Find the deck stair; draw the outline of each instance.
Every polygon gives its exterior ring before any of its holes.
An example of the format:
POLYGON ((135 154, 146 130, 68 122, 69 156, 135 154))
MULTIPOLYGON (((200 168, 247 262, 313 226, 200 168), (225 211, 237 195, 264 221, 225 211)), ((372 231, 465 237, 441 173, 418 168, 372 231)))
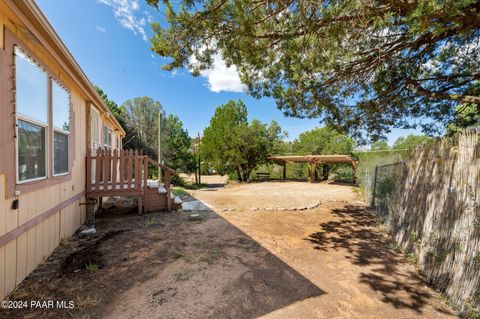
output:
MULTIPOLYGON (((172 192, 171 184, 172 176, 177 173, 167 166, 149 158, 138 151, 128 150, 117 150, 111 151, 103 149, 97 149, 94 154, 87 155, 87 162, 86 195, 88 199, 98 199, 100 206, 104 197, 119 196, 133 196, 137 197, 139 215, 145 212, 149 212, 178 209, 181 205, 181 199, 175 196, 172 192), (162 181, 155 181, 149 178, 149 168, 153 166, 162 171, 162 181)), ((90 207, 89 216, 94 213, 90 207)))

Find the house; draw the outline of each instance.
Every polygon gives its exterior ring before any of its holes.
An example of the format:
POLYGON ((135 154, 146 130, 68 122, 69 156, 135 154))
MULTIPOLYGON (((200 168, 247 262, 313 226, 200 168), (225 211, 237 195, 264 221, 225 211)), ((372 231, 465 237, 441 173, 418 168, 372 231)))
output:
MULTIPOLYGON (((88 210, 93 210, 88 197, 101 197, 106 194, 92 193, 87 195, 87 185, 91 185, 90 178, 86 178, 88 168, 97 154, 107 156, 106 150, 128 154, 121 150, 124 131, 95 90, 87 77, 33 0, 0 0, 0 223, 0 299, 4 299, 36 266, 49 256, 62 240, 73 234, 86 220, 88 210)), ((156 162, 139 155, 134 159, 142 160, 149 165, 156 162)), ((107 173, 100 170, 105 186, 107 173)), ((146 184, 141 184, 143 197, 146 193, 146 184)))

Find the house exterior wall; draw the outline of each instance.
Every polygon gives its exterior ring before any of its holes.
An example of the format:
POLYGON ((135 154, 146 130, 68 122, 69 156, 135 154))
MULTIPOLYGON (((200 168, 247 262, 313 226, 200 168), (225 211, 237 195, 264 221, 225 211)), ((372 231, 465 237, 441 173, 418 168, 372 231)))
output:
MULTIPOLYGON (((62 63, 30 32, 29 27, 24 25, 23 20, 12 9, 11 0, 0 0, 0 181, 0 299, 4 299, 32 270, 49 256, 62 240, 72 235, 85 222, 86 214, 85 199, 86 153, 90 149, 89 126, 89 114, 90 104, 86 95, 78 85, 78 81, 72 79, 62 63), (69 174, 55 178, 50 172, 46 180, 17 184, 16 179, 15 79, 14 66, 14 45, 17 45, 46 70, 47 74, 64 85, 70 94, 70 119, 72 128, 69 143, 69 174), (16 198, 20 201, 18 209, 13 209, 12 204, 16 198)), ((100 113, 113 129, 114 125, 101 110, 100 113)), ((46 151, 52 152, 51 141, 46 151)), ((51 168, 51 161, 46 165, 51 168)))

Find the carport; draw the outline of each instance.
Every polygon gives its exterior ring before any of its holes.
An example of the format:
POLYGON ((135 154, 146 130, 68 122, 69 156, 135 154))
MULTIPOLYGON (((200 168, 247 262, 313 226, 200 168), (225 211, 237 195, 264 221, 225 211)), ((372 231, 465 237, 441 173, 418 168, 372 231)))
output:
POLYGON ((322 180, 327 180, 328 178, 330 168, 330 164, 346 164, 351 165, 352 171, 353 181, 356 182, 356 161, 351 157, 347 155, 292 155, 288 156, 272 156, 267 159, 277 164, 283 166, 283 179, 286 179, 287 167, 286 163, 307 163, 308 165, 309 179, 311 182, 320 181, 318 169, 321 163, 323 168, 322 175, 322 180))

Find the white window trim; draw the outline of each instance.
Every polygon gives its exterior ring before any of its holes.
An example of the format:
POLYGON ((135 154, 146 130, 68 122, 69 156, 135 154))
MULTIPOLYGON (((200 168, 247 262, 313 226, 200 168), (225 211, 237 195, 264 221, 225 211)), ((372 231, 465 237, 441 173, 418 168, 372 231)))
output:
MULTIPOLYGON (((52 153, 52 164, 51 162, 52 176, 55 177, 64 176, 70 174, 70 136, 71 132, 55 127, 52 123, 53 133, 51 137, 52 153), (61 173, 55 174, 55 144, 54 137, 56 131, 62 134, 67 135, 67 172, 63 172, 61 173)), ((70 123, 69 124, 70 130, 72 125, 71 120, 71 94, 69 90, 68 90, 62 85, 54 79, 50 77, 49 79, 52 81, 52 85, 51 94, 53 99, 53 82, 54 81, 67 92, 69 97, 68 106, 68 115, 70 123)), ((53 111, 53 100, 52 101, 52 121, 54 116, 53 111)))
MULTIPOLYGON (((48 159, 48 138, 49 134, 48 115, 47 118, 47 123, 42 122, 28 117, 18 112, 16 103, 18 99, 17 94, 17 90, 15 90, 15 137, 15 152, 16 158, 15 162, 16 178, 16 184, 23 184, 36 181, 48 179, 48 170, 49 166, 48 159), (43 127, 45 130, 45 139, 44 143, 45 149, 45 176, 38 177, 24 180, 20 180, 19 175, 19 158, 18 135, 18 122, 19 120, 39 126, 43 127)), ((47 91, 49 78, 48 74, 44 68, 37 63, 31 58, 19 47, 15 45, 14 50, 14 56, 17 57, 16 50, 21 51, 24 55, 40 68, 44 72, 45 72, 47 84, 47 91)), ((16 65, 14 70, 15 82, 16 80, 16 65)), ((47 106, 47 115, 48 113, 48 104, 47 106)), ((16 58, 14 60, 16 63, 16 58)), ((48 92, 47 97, 48 99, 48 92)))

